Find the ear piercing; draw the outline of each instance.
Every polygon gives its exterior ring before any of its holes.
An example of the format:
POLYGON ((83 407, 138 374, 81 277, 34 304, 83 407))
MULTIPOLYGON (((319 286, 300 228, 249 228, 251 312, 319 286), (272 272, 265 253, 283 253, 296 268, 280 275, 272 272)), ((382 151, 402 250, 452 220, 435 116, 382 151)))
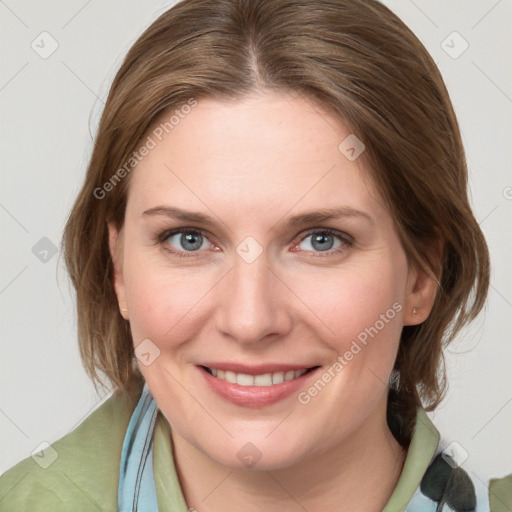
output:
POLYGON ((128 309, 124 308, 121 308, 122 313, 123 312, 126 311, 127 313, 128 309))
POLYGON ((414 307, 412 311, 412 315, 414 315, 418 313, 418 311, 416 307, 414 307))

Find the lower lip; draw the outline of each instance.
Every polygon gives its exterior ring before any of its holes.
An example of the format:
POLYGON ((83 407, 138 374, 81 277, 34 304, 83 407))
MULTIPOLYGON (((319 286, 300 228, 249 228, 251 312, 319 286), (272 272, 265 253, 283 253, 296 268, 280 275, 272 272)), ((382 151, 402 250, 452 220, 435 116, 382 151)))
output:
POLYGON ((300 390, 308 379, 315 374, 319 368, 314 369, 299 377, 291 380, 269 386, 243 386, 215 377, 199 366, 199 370, 212 390, 228 401, 237 405, 253 408, 259 408, 268 406, 286 398, 300 390))

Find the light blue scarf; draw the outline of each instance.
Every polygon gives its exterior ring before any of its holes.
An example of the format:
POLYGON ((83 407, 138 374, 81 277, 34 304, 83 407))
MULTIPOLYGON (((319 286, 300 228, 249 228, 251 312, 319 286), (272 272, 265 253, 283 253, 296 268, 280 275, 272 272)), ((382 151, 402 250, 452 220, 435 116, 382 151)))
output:
POLYGON ((153 435, 158 411, 156 403, 153 398, 146 383, 145 383, 139 400, 130 420, 124 440, 122 450, 119 476, 118 497, 118 511, 123 512, 154 512, 158 511, 157 495, 153 471, 153 435))
MULTIPOLYGON (((123 443, 119 476, 118 499, 118 511, 123 512, 158 512, 158 507, 156 489, 153 471, 153 438, 158 410, 155 402, 146 383, 145 383, 139 400, 132 414, 123 443)), ((418 487, 406 508, 406 512, 443 512, 454 509, 449 506, 451 499, 461 503, 465 500, 469 503, 476 503, 476 508, 470 506, 456 510, 472 510, 476 512, 490 512, 487 484, 478 478, 472 478, 462 469, 458 468, 458 479, 448 478, 450 475, 449 466, 456 467, 442 456, 441 445, 437 446, 436 454, 423 478, 422 485, 418 487)))

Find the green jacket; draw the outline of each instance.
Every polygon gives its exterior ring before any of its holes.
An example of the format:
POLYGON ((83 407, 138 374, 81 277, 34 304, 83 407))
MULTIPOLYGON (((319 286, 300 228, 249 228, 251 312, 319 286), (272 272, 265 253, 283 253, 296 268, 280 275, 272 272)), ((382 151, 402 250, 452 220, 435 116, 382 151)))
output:
MULTIPOLYGON (((117 512, 117 492, 120 460, 124 436, 132 413, 136 404, 115 393, 90 415, 74 430, 52 444, 53 450, 45 450, 23 460, 0 476, 0 512, 59 512, 63 511, 84 512, 117 512)), ((419 495, 419 485, 438 448, 439 433, 423 410, 418 409, 416 426, 401 476, 391 497, 383 512, 420 511, 431 509, 415 508, 412 504, 419 495)), ((154 441, 154 471, 159 511, 188 512, 174 465, 169 424, 159 410, 157 420, 154 441)), ((512 474, 505 478, 490 480, 488 497, 492 512, 512 512, 512 474)))

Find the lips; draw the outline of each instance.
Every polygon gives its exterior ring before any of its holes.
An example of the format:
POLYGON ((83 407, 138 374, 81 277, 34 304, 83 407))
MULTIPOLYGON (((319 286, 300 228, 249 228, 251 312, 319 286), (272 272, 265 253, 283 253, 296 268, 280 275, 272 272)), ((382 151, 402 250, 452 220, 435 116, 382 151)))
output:
POLYGON ((210 362, 197 366, 207 383, 210 389, 223 398, 235 404, 247 407, 263 407, 277 402, 300 390, 310 376, 315 373, 319 366, 272 364, 250 366, 232 363, 216 363, 210 362))

